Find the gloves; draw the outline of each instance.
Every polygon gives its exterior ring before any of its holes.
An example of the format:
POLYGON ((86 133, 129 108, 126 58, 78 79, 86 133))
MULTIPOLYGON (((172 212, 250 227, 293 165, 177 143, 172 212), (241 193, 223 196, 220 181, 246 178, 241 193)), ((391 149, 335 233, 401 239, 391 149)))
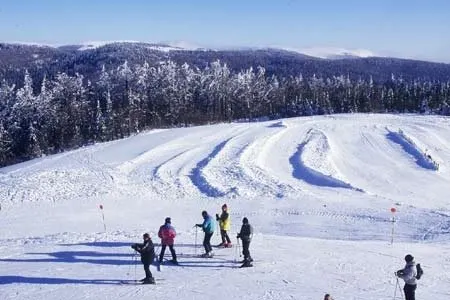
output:
POLYGON ((196 227, 202 227, 202 224, 195 224, 196 227))
POLYGON ((240 234, 237 234, 237 238, 240 238, 240 234))
POLYGON ((404 271, 403 270, 399 270, 396 272, 396 276, 399 277, 403 275, 404 275, 404 271))
POLYGON ((131 244, 131 248, 137 251, 138 244, 137 246, 137 244, 133 244, 132 246, 131 244))
POLYGON ((216 214, 216 220, 219 221, 220 219, 220 218, 218 214, 216 214))

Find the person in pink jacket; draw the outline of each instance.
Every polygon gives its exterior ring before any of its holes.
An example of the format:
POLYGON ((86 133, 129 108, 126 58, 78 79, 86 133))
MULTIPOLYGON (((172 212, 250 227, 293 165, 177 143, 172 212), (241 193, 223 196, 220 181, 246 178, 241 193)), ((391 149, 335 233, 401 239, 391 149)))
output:
POLYGON ((172 218, 168 217, 165 220, 165 224, 160 227, 158 234, 159 238, 161 238, 161 251, 159 257, 159 262, 162 263, 165 251, 167 246, 168 246, 170 251, 172 255, 172 259, 171 262, 175 264, 178 264, 175 250, 174 249, 174 240, 176 236, 176 232, 174 227, 171 224, 171 219, 172 218))

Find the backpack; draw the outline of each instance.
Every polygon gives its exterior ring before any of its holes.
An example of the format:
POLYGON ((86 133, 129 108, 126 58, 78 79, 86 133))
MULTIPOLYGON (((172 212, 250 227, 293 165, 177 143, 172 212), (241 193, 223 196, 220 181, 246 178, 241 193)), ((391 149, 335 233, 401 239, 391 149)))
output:
POLYGON ((419 280, 420 280, 420 279, 423 274, 424 273, 422 268, 421 267, 421 266, 419 262, 416 266, 417 272, 416 279, 419 280))

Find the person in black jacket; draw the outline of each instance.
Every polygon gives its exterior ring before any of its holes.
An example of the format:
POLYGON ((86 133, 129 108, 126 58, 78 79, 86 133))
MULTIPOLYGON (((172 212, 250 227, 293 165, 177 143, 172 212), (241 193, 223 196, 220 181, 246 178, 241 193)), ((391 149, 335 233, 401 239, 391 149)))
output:
POLYGON ((252 266, 251 262, 253 262, 253 260, 250 255, 249 248, 252 236, 253 236, 253 229, 251 225, 249 224, 248 220, 245 216, 243 219, 243 224, 239 233, 236 238, 240 238, 242 241, 243 252, 244 258, 243 265, 240 267, 250 267, 252 266))
POLYGON ((145 278, 141 280, 144 284, 155 284, 155 281, 150 270, 150 265, 153 261, 155 257, 155 254, 154 245, 148 233, 144 233, 143 236, 144 243, 140 244, 137 243, 132 245, 131 248, 140 253, 141 257, 141 261, 144 267, 145 274, 145 278))

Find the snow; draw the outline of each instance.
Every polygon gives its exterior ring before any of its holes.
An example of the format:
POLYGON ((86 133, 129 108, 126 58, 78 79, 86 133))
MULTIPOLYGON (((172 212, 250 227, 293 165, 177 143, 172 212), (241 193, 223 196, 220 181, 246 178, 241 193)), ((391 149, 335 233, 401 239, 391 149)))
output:
POLYGON ((79 51, 91 50, 103 47, 110 44, 121 43, 141 43, 137 41, 127 40, 118 40, 116 41, 91 41, 83 42, 80 46, 79 51))
MULTIPOLYGON (((405 254, 412 253, 424 268, 425 274, 418 284, 417 299, 441 299, 450 296, 450 203, 448 199, 450 148, 450 119, 436 116, 350 114, 287 119, 254 123, 236 123, 150 131, 121 140, 98 144, 0 169, 0 299, 189 299, 321 299, 328 292, 336 299, 392 300, 396 284, 393 272, 403 267, 405 254), (158 285, 125 285, 120 282, 143 278, 144 271, 129 245, 141 240, 142 233, 149 232, 157 244, 157 230, 168 215, 178 232, 175 249, 179 255, 180 266, 163 265, 161 273, 151 266, 158 285), (232 220, 233 249, 215 249, 216 256, 210 260, 194 256, 203 252, 201 245, 203 234, 192 227, 201 221, 201 211, 205 209, 212 214, 219 213, 223 203, 228 203, 232 220), (235 261, 240 259, 235 236, 245 215, 256 230, 250 249, 255 262, 253 268, 238 269, 235 261), (420 155, 425 148, 441 167, 437 170, 420 163, 420 155), (395 223, 392 222, 391 207, 396 207, 395 223), (390 243, 393 223, 394 227, 394 244, 390 243), (101 219, 104 212, 106 233, 101 219), (399 128, 409 140, 399 135, 399 128)), ((219 236, 215 233, 212 244, 219 244, 219 236)))
POLYGON ((282 47, 282 49, 289 51, 297 52, 306 55, 319 58, 327 59, 350 58, 364 58, 377 56, 379 57, 380 55, 366 49, 348 49, 336 47, 312 47, 302 48, 282 47))
POLYGON ((158 44, 142 42, 137 41, 125 40, 120 40, 116 41, 97 41, 85 42, 80 45, 79 51, 91 50, 103 47, 110 44, 124 43, 137 44, 148 44, 147 48, 153 50, 164 52, 174 51, 189 50, 195 50, 193 45, 189 45, 188 43, 184 42, 176 42, 168 44, 164 43, 158 44), (182 46, 187 46, 185 47, 182 46))

